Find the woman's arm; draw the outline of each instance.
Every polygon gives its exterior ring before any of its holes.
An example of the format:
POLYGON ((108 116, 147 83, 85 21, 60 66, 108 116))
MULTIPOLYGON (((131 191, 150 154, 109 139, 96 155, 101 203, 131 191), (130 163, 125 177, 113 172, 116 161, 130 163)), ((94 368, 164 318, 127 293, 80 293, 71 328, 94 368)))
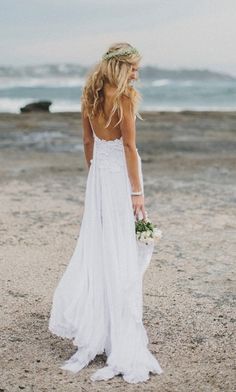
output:
MULTIPOLYGON (((122 97, 121 101, 123 112, 123 118, 120 124, 125 153, 128 173, 130 181, 131 187, 131 192, 138 192, 142 191, 139 175, 138 160, 138 156, 136 148, 136 134, 135 119, 130 100, 128 97, 122 97)), ((131 195, 133 211, 135 216, 138 221, 139 218, 139 213, 141 212, 145 221, 146 217, 146 213, 145 208, 144 195, 143 194, 139 195, 131 195)))
POLYGON ((132 111, 130 99, 128 97, 122 96, 121 103, 123 111, 123 118, 120 124, 126 159, 127 167, 128 172, 132 190, 132 192, 137 192, 142 191, 139 175, 138 162, 138 157, 136 147, 136 136, 135 119, 133 111, 132 111))
POLYGON ((94 140, 93 133, 89 119, 87 115, 86 116, 83 110, 82 110, 81 114, 82 118, 83 136, 84 151, 85 157, 87 164, 88 168, 90 167, 91 163, 90 161, 93 157, 93 152, 94 140))

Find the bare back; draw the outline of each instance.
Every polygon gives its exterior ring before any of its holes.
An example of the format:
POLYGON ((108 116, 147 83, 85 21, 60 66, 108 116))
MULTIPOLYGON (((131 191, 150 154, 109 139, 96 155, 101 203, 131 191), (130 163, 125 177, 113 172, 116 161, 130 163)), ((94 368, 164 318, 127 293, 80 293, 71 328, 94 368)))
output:
POLYGON ((121 131, 119 124, 115 127, 113 126, 118 122, 119 118, 117 113, 114 114, 108 127, 109 128, 105 128, 105 127, 113 106, 115 89, 105 84, 104 89, 104 110, 106 118, 105 120, 102 115, 95 116, 92 120, 90 117, 90 122, 94 132, 98 138, 108 140, 113 140, 121 137, 122 136, 121 131))

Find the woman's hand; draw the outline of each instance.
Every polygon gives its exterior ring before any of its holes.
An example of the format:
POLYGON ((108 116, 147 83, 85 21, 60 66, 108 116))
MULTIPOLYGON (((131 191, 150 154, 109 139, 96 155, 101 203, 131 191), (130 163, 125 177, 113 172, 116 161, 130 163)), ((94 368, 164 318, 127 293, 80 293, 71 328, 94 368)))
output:
POLYGON ((135 217, 136 215, 136 220, 140 219, 139 218, 139 212, 141 212, 144 220, 146 219, 146 215, 144 203, 144 196, 142 195, 138 195, 140 196, 134 195, 136 196, 131 196, 132 200, 132 205, 134 212, 135 217))

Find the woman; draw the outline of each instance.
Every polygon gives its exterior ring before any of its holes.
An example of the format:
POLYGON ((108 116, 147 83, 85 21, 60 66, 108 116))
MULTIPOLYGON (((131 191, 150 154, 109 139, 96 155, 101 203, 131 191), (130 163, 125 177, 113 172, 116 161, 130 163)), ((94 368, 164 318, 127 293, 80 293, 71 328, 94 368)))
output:
POLYGON ((139 94, 131 85, 132 80, 137 79, 137 73, 141 57, 137 50, 128 43, 117 43, 110 47, 88 77, 82 95, 82 112, 84 151, 89 170, 87 180, 83 218, 81 224, 80 232, 75 249, 67 268, 55 291, 49 324, 50 331, 59 336, 72 339, 77 351, 63 364, 62 369, 78 372, 99 354, 105 353, 107 357, 106 365, 92 374, 91 380, 107 380, 120 373, 128 383, 137 383, 149 380, 149 372, 161 374, 163 372, 157 360, 147 348, 148 338, 142 320, 142 287, 143 269, 140 262, 135 232, 135 219, 139 218, 139 214, 146 218, 145 212, 141 160, 136 147, 135 117, 139 94))

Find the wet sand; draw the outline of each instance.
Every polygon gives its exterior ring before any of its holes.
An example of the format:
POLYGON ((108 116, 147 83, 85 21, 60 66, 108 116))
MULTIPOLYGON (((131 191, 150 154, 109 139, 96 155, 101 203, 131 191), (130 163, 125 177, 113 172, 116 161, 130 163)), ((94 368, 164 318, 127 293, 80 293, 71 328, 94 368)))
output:
POLYGON ((0 114, 1 258, 1 364, 0 391, 13 392, 21 390, 37 392, 50 391, 63 392, 102 391, 195 392, 233 392, 235 384, 235 319, 236 187, 236 113, 178 113, 142 113, 145 121, 137 120, 137 146, 142 159, 146 208, 152 220, 158 223, 163 233, 163 238, 156 248, 149 268, 144 277, 143 302, 144 322, 149 338, 149 347, 156 356, 165 372, 160 376, 152 374, 148 382, 134 385, 128 384, 119 376, 109 381, 91 382, 89 376, 105 363, 105 356, 100 355, 77 375, 59 369, 60 364, 77 350, 70 340, 57 337, 48 331, 48 322, 53 292, 72 254, 79 231, 83 210, 87 171, 82 145, 82 133, 80 113, 26 114, 0 114))

